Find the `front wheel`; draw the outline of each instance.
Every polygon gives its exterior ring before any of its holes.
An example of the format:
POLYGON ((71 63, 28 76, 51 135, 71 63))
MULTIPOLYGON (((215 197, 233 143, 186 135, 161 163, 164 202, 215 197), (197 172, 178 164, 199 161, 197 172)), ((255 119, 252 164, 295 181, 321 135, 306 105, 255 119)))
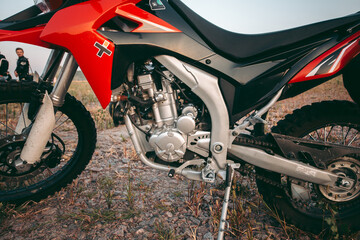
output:
MULTIPOLYGON (((326 169, 341 176, 346 176, 352 178, 355 182, 352 188, 347 190, 332 189, 332 188, 294 179, 284 175, 266 171, 262 169, 256 169, 257 173, 269 180, 260 177, 257 181, 259 191, 263 196, 264 201, 272 208, 282 215, 287 221, 304 230, 318 234, 324 231, 336 232, 342 234, 358 231, 360 228, 360 199, 360 156, 345 156, 338 159, 325 162, 326 169)), ((306 106, 286 116, 284 120, 279 121, 278 125, 272 129, 273 132, 291 136, 309 139, 324 142, 329 142, 349 146, 360 147, 360 109, 356 104, 344 101, 327 101, 325 102, 315 103, 310 106, 306 106)))
POLYGON ((54 193, 73 181, 84 169, 91 158, 95 148, 96 138, 96 131, 94 122, 89 113, 82 104, 70 95, 66 95, 65 102, 63 106, 59 108, 55 116, 56 124, 48 143, 43 153, 40 161, 30 166, 20 166, 16 164, 26 140, 26 135, 24 134, 31 123, 24 118, 22 114, 26 112, 26 107, 37 87, 37 84, 33 82, 22 82, 10 81, 8 82, 0 82, 0 202, 21 203, 28 200, 39 201, 54 193), (22 126, 23 132, 18 131, 19 126, 22 126))

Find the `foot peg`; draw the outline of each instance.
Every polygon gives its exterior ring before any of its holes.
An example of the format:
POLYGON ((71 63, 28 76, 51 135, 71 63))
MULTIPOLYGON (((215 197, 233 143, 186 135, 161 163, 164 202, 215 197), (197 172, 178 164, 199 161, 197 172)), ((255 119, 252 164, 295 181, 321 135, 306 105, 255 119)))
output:
POLYGON ((168 172, 168 177, 173 178, 175 174, 175 170, 174 169, 170 169, 169 174, 168 172))

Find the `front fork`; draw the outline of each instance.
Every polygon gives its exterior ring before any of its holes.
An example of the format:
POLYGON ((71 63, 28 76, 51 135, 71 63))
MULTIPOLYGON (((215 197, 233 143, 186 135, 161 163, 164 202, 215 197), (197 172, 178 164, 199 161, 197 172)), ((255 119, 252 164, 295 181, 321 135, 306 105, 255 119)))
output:
MULTIPOLYGON (((25 164, 33 164, 39 161, 50 138, 56 122, 55 115, 57 108, 62 106, 65 101, 65 97, 68 90, 78 67, 75 59, 72 54, 68 53, 58 79, 51 93, 45 92, 42 104, 39 109, 28 136, 20 156, 20 161, 25 164)), ((59 50, 53 50, 45 67, 44 73, 42 74, 42 78, 47 81, 52 82, 55 78, 56 73, 60 65, 60 63, 63 57, 63 51, 59 50)), ((22 114, 21 118, 27 117, 26 114, 22 114)))

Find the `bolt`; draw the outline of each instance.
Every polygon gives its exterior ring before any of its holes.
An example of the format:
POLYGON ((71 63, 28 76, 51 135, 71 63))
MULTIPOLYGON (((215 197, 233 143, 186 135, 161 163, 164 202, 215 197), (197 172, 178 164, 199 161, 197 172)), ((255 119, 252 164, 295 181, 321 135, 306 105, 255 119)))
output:
POLYGON ((219 145, 215 145, 214 149, 216 149, 214 150, 218 152, 222 151, 222 146, 218 144, 219 145))
POLYGON ((237 136, 238 135, 236 131, 233 131, 232 134, 232 136, 237 136))

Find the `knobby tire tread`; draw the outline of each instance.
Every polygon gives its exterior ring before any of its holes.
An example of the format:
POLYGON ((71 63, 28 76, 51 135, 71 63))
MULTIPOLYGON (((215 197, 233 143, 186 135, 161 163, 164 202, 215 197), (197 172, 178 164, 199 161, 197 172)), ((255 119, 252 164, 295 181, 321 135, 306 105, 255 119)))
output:
MULTIPOLYGON (((360 109, 358 105, 352 102, 335 100, 333 101, 326 101, 315 103, 308 105, 296 110, 291 114, 286 115, 284 119, 280 120, 277 125, 272 128, 272 132, 292 136, 299 137, 305 132, 310 132, 311 128, 315 128, 319 123, 328 121, 328 123, 347 121, 353 123, 360 124, 360 109)), ((293 207, 287 198, 286 194, 283 189, 277 188, 270 184, 265 182, 259 178, 257 181, 259 191, 267 205, 284 217, 287 223, 293 224, 303 230, 317 234, 321 233, 323 229, 330 227, 324 222, 318 218, 309 216, 302 213, 293 207)), ((360 215, 360 207, 353 207, 356 214, 337 220, 340 234, 345 234, 349 232, 358 231, 360 228, 360 222, 357 220, 360 215)), ((265 169, 256 168, 256 173, 266 178, 279 182, 280 180, 280 174, 263 170, 265 169)), ((360 204, 358 203, 355 206, 360 204)))
MULTIPOLYGON (((59 110, 66 113, 77 127, 79 136, 79 142, 75 152, 74 153, 70 165, 66 167, 60 175, 54 178, 50 177, 43 181, 48 181, 46 185, 36 190, 34 194, 29 191, 25 193, 21 190, 22 194, 15 194, 20 190, 14 191, 10 196, 6 195, 0 196, 0 202, 20 204, 30 200, 36 202, 46 198, 70 184, 85 168, 92 157, 96 144, 96 137, 97 137, 95 124, 90 114, 81 102, 77 100, 67 93, 64 105, 59 110)), ((6 82, 0 82, 0 103, 29 101, 31 94, 37 89, 37 83, 33 82, 20 82, 13 80, 6 82)), ((38 183, 33 185, 36 186, 38 183)))

